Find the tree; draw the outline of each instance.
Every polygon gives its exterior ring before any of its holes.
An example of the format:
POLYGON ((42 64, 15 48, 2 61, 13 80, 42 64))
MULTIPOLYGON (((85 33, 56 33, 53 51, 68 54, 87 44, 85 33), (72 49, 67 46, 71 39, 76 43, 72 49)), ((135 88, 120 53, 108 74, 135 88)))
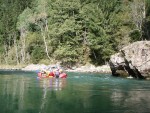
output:
POLYGON ((120 6, 120 2, 116 1, 118 0, 109 1, 105 1, 99 0, 101 1, 91 1, 93 2, 87 1, 87 4, 83 6, 81 12, 83 20, 84 26, 84 34, 87 34, 86 35, 86 37, 84 36, 86 40, 87 45, 90 49, 90 56, 94 63, 100 64, 108 60, 109 56, 113 53, 114 53, 115 47, 114 45, 116 44, 115 39, 115 35, 117 32, 119 28, 119 23, 120 21, 117 16, 121 8, 120 6))
MULTIPOLYGON (((0 32, 1 48, 1 55, 4 55, 0 57, 3 59, 7 59, 4 61, 9 62, 11 62, 7 60, 10 59, 10 61, 13 57, 8 53, 10 52, 13 45, 15 41, 13 40, 18 39, 18 35, 19 35, 17 30, 16 29, 16 24, 18 15, 25 9, 23 8, 25 8, 30 5, 31 1, 32 0, 22 1, 18 0, 14 0, 10 1, 6 0, 5 1, 1 0, 0 3, 1 3, 0 10, 1 17, 0 22, 0 32)), ((15 61, 18 62, 18 60, 15 61)))
POLYGON ((149 0, 145 0, 145 9, 146 13, 145 11, 146 15, 145 13, 146 17, 144 23, 142 28, 143 28, 144 33, 143 34, 143 38, 149 40, 150 40, 150 1, 149 0))
POLYGON ((36 7, 34 9, 35 16, 34 14, 35 18, 35 24, 40 27, 41 33, 41 35, 43 38, 44 43, 45 47, 45 51, 49 60, 50 60, 50 57, 48 49, 47 40, 47 36, 49 39, 49 34, 48 33, 49 31, 48 26, 47 15, 48 17, 47 13, 48 5, 47 7, 48 3, 48 0, 35 0, 35 2, 34 2, 36 7))
POLYGON ((29 8, 27 8, 19 15, 17 24, 17 28, 20 32, 21 47, 21 55, 22 63, 25 63, 26 55, 26 36, 29 28, 30 22, 31 20, 32 22, 32 17, 33 13, 31 9, 29 8))
POLYGON ((136 26, 133 32, 131 32, 135 34, 139 33, 140 34, 139 37, 136 38, 140 38, 137 40, 143 40, 142 33, 143 35, 143 29, 142 29, 144 21, 145 23, 146 15, 145 0, 141 1, 143 0, 132 0, 134 1, 130 3, 131 5, 131 16, 133 20, 134 25, 136 26))

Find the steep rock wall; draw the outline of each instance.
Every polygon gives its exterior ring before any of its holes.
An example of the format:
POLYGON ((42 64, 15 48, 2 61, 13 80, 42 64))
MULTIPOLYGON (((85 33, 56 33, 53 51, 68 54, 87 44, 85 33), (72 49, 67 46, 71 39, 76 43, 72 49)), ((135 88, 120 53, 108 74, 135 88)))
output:
POLYGON ((109 64, 110 64, 110 66, 112 73, 113 76, 120 76, 127 77, 131 76, 135 78, 144 79, 150 79, 150 41, 139 41, 134 43, 133 43, 126 47, 125 47, 119 51, 121 52, 116 53, 116 54, 111 56, 109 64))

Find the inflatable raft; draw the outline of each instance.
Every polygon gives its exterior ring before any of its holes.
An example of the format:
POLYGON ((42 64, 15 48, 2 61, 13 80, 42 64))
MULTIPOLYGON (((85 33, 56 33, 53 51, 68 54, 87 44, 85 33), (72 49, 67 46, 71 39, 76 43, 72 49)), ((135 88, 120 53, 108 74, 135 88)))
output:
MULTIPOLYGON (((56 77, 55 73, 53 72, 46 73, 45 71, 45 73, 41 72, 38 72, 37 74, 39 78, 49 78, 56 77)), ((67 74, 63 72, 61 73, 60 73, 58 78, 67 78, 67 74)))

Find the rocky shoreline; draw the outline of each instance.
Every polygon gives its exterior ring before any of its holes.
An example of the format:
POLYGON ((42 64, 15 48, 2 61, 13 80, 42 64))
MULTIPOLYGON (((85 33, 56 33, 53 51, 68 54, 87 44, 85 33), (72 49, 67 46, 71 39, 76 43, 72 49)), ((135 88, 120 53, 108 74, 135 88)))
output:
POLYGON ((83 66, 79 67, 75 68, 77 67, 70 69, 65 70, 68 72, 85 72, 98 73, 111 73, 111 69, 110 69, 109 65, 105 65, 99 66, 89 65, 91 66, 83 66))
MULTIPOLYGON (((110 69, 109 65, 96 66, 92 65, 87 65, 83 66, 77 67, 67 68, 63 69, 67 72, 83 72, 98 73, 111 73, 111 69, 110 69)), ((34 71, 46 68, 51 66, 55 66, 56 65, 51 65, 37 64, 31 64, 29 65, 21 67, 23 66, 0 66, 0 69, 3 70, 14 70, 29 71, 34 71)))
POLYGON ((23 70, 21 69, 25 66, 17 65, 0 65, 0 70, 23 70))

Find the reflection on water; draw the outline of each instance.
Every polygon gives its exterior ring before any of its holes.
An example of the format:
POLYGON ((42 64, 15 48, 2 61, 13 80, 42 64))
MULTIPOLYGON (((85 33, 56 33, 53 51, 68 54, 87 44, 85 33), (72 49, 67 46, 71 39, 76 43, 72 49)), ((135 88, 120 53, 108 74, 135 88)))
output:
POLYGON ((65 87, 66 83, 66 79, 63 79, 49 78, 38 79, 40 78, 36 79, 39 81, 40 87, 44 88, 43 89, 43 95, 41 101, 40 112, 38 113, 42 113, 45 111, 43 111, 46 105, 47 97, 47 91, 49 91, 49 89, 52 90, 56 90, 57 91, 61 90, 65 87))
POLYGON ((20 76, 22 77, 17 78, 14 76, 6 75, 4 76, 0 76, 1 77, 0 82, 0 101, 1 99, 0 105, 0 109, 1 107, 0 112, 3 113, 9 113, 9 112, 11 113, 14 107, 18 109, 18 112, 22 112, 21 111, 24 107, 25 96, 26 92, 25 92, 29 84, 26 82, 30 79, 29 78, 20 76))
POLYGON ((112 99, 113 104, 117 109, 117 107, 120 108, 117 106, 121 106, 123 110, 125 110, 127 112, 132 113, 130 112, 135 113, 148 113, 150 109, 150 86, 148 86, 148 90, 146 87, 146 89, 141 86, 146 85, 150 85, 148 84, 150 83, 146 84, 143 82, 145 84, 136 84, 132 85, 134 84, 129 84, 129 88, 130 87, 128 90, 122 89, 115 89, 113 93, 112 91, 111 97, 111 101, 112 99))
POLYGON ((109 75, 91 74, 71 73, 67 74, 70 76, 66 79, 59 79, 51 78, 37 79, 35 73, 31 72, 0 72, 0 113, 148 113, 150 110, 150 82, 148 81, 131 80, 118 78, 115 78, 109 75))
POLYGON ((58 90, 62 90, 66 85, 66 79, 62 79, 50 78, 42 78, 44 79, 37 78, 38 82, 39 80, 40 87, 41 87, 45 89, 49 88, 51 90, 56 90, 57 91, 58 90))

